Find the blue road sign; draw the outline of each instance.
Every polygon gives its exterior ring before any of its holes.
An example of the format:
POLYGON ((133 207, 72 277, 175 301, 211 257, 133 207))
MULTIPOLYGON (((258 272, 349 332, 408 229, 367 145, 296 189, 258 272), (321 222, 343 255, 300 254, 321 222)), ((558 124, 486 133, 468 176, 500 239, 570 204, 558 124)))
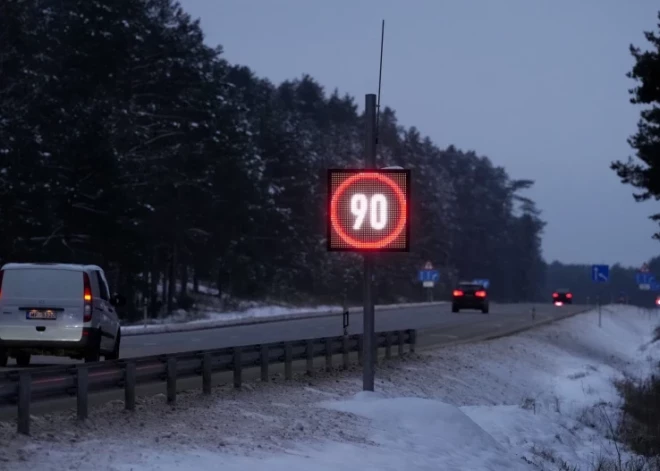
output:
POLYGON ((420 270, 419 273, 418 278, 420 282, 438 282, 440 277, 440 275, 438 270, 420 270))
POLYGON ((636 284, 639 285, 651 285, 655 282, 655 278, 653 274, 652 273, 644 272, 640 272, 636 273, 636 284))
POLYGON ((609 281, 609 265, 592 265, 591 273, 592 275, 592 281, 597 283, 601 282, 605 282, 609 281))
POLYGON ((484 288, 488 288, 489 286, 489 280, 487 279, 475 279, 474 278, 473 283, 482 285, 484 288))

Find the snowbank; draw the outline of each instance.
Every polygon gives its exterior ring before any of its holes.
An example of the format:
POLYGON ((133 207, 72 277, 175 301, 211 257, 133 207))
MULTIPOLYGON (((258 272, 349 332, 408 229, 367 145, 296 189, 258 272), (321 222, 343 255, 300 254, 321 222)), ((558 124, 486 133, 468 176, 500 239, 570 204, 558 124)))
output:
MULTIPOLYGON (((248 309, 240 312, 216 313, 210 312, 205 314, 205 318, 181 323, 182 316, 170 318, 171 323, 166 323, 154 325, 147 325, 121 326, 122 336, 128 336, 202 330, 237 325, 253 324, 289 320, 336 316, 342 315, 343 309, 339 306, 323 306, 312 308, 286 308, 278 306, 267 306, 248 309)), ((394 310, 394 309, 432 306, 446 304, 446 302, 434 302, 429 303, 392 304, 376 306, 376 311, 394 310)), ((348 312, 355 313, 362 313, 362 307, 351 307, 348 312)))
POLYGON ((385 363, 377 370, 377 393, 361 393, 361 373, 356 369, 286 382, 274 374, 270 383, 249 384, 240 391, 221 386, 211 398, 196 393, 180 394, 175 408, 166 405, 162 396, 140 399, 136 413, 125 413, 121 401, 93 410, 85 425, 76 425, 74 412, 34 419, 32 439, 14 435, 15 424, 0 425, 0 461, 8 471, 86 470, 157 471, 209 470, 252 471, 430 470, 475 471, 592 469, 601 457, 615 455, 614 445, 607 437, 610 427, 616 422, 619 399, 611 380, 628 375, 646 375, 654 368, 660 355, 658 343, 649 343, 654 328, 660 321, 657 314, 620 307, 603 315, 602 329, 598 327, 598 314, 590 312, 523 334, 482 343, 452 346, 385 363))

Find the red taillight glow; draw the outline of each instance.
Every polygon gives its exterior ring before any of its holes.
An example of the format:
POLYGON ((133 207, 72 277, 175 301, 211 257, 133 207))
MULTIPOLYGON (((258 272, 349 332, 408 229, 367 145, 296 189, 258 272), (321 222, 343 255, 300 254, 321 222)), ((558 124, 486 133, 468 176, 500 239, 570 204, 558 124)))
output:
POLYGON ((459 290, 454 290, 453 292, 453 296, 463 296, 463 291, 459 290))
POLYGON ((486 297, 486 291, 480 290, 481 291, 476 291, 475 294, 476 297, 486 297))
POLYGON ((553 298, 557 298, 559 296, 558 293, 553 293, 553 298))
POLYGON ((656 299, 656 304, 659 305, 660 305, 660 298, 656 299))
POLYGON ((567 299, 571 299, 572 298, 572 294, 571 293, 567 293, 566 295, 567 299))
POLYGON ((90 279, 88 273, 83 273, 84 283, 84 311, 83 322, 90 322, 92 319, 92 292, 90 279))

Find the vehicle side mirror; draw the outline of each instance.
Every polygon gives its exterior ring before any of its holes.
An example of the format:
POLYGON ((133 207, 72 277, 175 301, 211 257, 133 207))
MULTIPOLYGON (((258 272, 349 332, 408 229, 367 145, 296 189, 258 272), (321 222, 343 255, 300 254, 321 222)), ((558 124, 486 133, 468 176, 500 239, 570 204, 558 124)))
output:
POLYGON ((121 295, 116 293, 111 297, 110 301, 113 306, 117 307, 121 307, 125 305, 126 303, 126 299, 121 295))

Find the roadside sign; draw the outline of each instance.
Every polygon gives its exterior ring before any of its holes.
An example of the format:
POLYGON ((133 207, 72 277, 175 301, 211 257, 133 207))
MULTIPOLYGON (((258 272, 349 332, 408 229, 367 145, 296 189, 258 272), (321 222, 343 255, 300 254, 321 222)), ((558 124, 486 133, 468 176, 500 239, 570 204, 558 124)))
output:
POLYGON ((327 247, 328 251, 367 252, 408 252, 410 248, 409 231, 410 170, 402 169, 381 169, 375 170, 353 169, 329 169, 328 174, 328 198, 327 247))
POLYGON ((644 263, 640 269, 640 272, 643 273, 649 273, 650 271, 649 267, 647 263, 644 263))
POLYGON ((489 287, 489 283, 490 283, 488 279, 475 279, 474 278, 473 283, 482 285, 484 288, 488 289, 489 287))
POLYGON ((433 288, 434 286, 434 282, 432 281, 424 281, 423 283, 423 287, 426 288, 433 288))
POLYGON ((655 282, 655 278, 653 274, 646 272, 638 272, 635 277, 636 281, 636 284, 640 285, 645 284, 649 284, 649 285, 655 282))
POLYGON ((424 266, 424 270, 433 270, 433 266, 431 262, 429 261, 427 261, 424 266))
POLYGON ((649 272, 637 272, 635 278, 636 283, 639 289, 643 291, 660 291, 660 285, 653 274, 649 272))
POLYGON ((440 275, 438 270, 429 270, 425 269, 419 271, 418 279, 423 283, 429 282, 434 283, 439 281, 440 275))
POLYGON ((605 282, 609 281, 609 265, 592 265, 591 273, 592 281, 598 283, 605 282))

